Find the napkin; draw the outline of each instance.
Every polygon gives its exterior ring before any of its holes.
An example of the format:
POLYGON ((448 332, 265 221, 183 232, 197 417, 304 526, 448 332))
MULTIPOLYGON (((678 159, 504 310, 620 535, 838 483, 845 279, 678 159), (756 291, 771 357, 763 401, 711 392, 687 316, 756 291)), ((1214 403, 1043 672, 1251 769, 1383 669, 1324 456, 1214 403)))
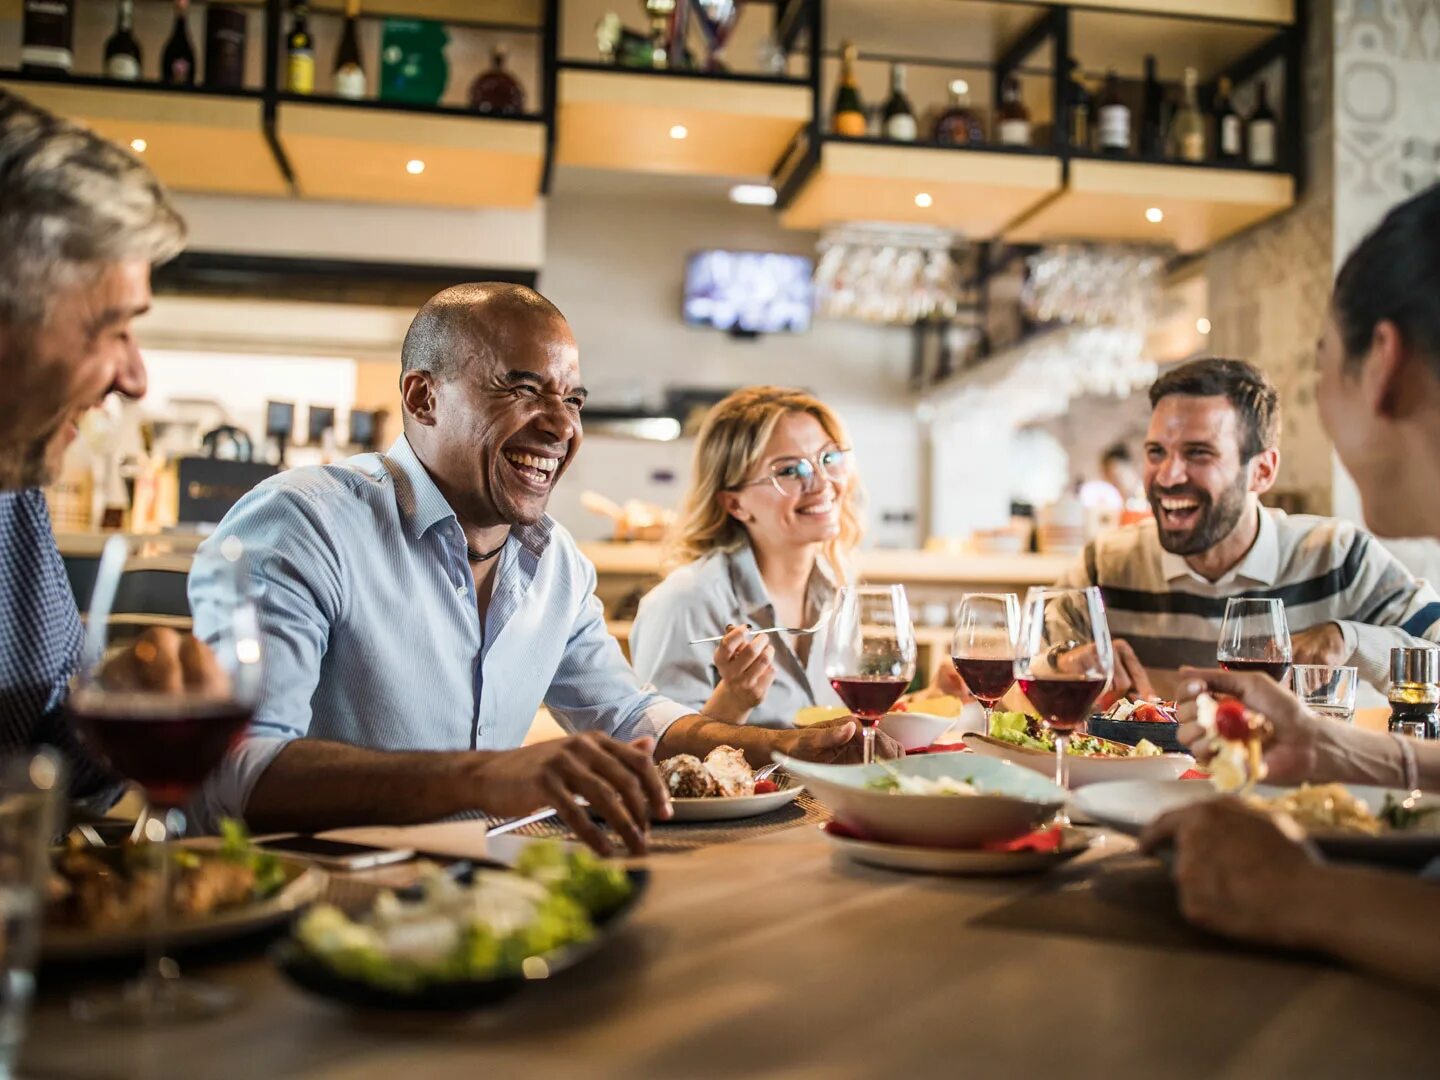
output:
POLYGON ((937 743, 930 746, 911 750, 907 752, 907 756, 965 751, 967 748, 963 742, 955 742, 953 743, 937 743))

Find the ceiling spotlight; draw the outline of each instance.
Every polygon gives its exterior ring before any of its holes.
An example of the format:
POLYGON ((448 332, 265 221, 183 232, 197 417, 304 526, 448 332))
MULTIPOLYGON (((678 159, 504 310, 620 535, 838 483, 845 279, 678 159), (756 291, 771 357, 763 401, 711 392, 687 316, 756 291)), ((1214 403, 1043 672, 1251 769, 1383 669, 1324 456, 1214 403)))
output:
POLYGON ((743 205, 772 206, 776 203, 777 194, 773 186, 762 184, 737 184, 730 189, 729 197, 732 202, 743 205))
POLYGON ((146 151, 148 147, 148 142, 142 138, 134 138, 129 144, 132 151, 138 154, 146 151))
POLYGON ((1145 212, 1145 217, 1147 221, 1153 224, 1160 224, 1164 219, 1164 215, 1162 210, 1157 207, 1150 207, 1145 212))
POLYGON ((930 208, 933 204, 933 197, 928 193, 922 192, 916 194, 914 198, 914 202, 917 207, 924 208, 930 208))
POLYGON ((669 134, 672 139, 681 140, 686 139, 689 133, 687 127, 681 124, 675 124, 669 130, 669 134))
POLYGON ((1211 332, 1212 326, 1211 321, 1205 317, 1201 317, 1196 320, 1196 331, 1202 335, 1207 335, 1211 332))
POLYGON ((410 159, 405 166, 407 172, 411 175, 419 175, 425 171, 426 165, 424 161, 419 159, 410 159))

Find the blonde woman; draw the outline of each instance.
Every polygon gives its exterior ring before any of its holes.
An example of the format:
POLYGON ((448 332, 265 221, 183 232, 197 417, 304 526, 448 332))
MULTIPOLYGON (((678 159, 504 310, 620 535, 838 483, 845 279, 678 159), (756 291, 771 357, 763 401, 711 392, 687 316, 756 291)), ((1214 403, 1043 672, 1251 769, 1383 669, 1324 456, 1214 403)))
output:
POLYGON ((672 542, 671 563, 682 563, 640 603, 630 642, 635 669, 664 695, 721 720, 772 727, 792 727, 795 713, 805 706, 841 704, 824 676, 824 633, 751 635, 746 628, 810 627, 820 620, 837 588, 847 581, 849 559, 862 534, 857 508, 861 495, 846 431, 835 413, 814 397, 796 390, 766 386, 737 390, 714 407, 701 428, 695 451, 692 483, 672 542), (720 646, 690 645, 691 640, 725 634, 720 646))

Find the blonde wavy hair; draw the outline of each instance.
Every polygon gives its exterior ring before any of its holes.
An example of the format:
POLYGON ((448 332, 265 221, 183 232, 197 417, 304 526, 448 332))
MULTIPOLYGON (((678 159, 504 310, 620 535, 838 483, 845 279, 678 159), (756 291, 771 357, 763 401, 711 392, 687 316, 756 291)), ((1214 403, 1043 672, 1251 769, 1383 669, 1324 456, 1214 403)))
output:
MULTIPOLYGON (((745 482, 762 459, 763 452, 781 419, 793 412, 812 415, 838 447, 851 449, 844 425, 830 408, 809 394, 784 387, 760 386, 737 390, 712 407, 701 427, 694 452, 691 486, 677 523, 668 539, 666 569, 698 559, 714 551, 734 552, 748 541, 747 529, 724 509, 718 495, 745 482)), ((840 532, 821 548, 827 561, 842 585, 850 579, 850 556, 863 534, 858 505, 864 497, 854 470, 839 497, 840 532)))

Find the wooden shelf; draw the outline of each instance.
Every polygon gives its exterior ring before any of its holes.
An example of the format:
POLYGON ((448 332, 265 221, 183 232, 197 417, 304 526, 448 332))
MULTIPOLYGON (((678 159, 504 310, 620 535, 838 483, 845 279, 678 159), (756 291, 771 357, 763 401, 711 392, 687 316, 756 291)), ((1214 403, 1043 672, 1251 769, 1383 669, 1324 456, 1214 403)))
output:
MULTIPOLYGON (((1043 153, 940 147, 827 137, 822 143, 818 162, 780 215, 784 227, 811 230, 849 222, 874 221, 921 224, 959 231, 972 238, 989 238, 1061 189, 1061 164, 1058 158, 1043 153), (916 195, 929 194, 931 206, 917 206, 916 195)), ((780 175, 776 182, 783 185, 788 177, 780 175)))
POLYGON ((147 84, 115 84, 105 80, 67 80, 16 78, 0 75, 0 85, 123 146, 139 138, 147 143, 143 158, 163 182, 177 190, 250 195, 284 195, 288 187, 263 134, 262 101, 259 93, 164 90, 147 84))
POLYGON ((1083 0, 1073 8, 1077 12, 1090 10, 1133 14, 1150 14, 1201 19, 1263 22, 1281 25, 1293 25, 1295 18, 1295 0, 1083 0))
POLYGON ((1294 178, 1286 173, 1229 168, 1079 159, 1071 162, 1069 183, 1066 189, 1003 233, 1007 241, 1015 243, 1043 243, 1072 240, 1172 243, 1183 253, 1200 251, 1293 205, 1295 198, 1294 178), (1165 215, 1159 224, 1148 221, 1145 212, 1154 206, 1165 215))
POLYGON ((812 115, 809 85, 796 80, 753 77, 707 77, 676 73, 641 72, 600 66, 569 64, 558 72, 556 161, 562 164, 633 171, 742 177, 766 175, 812 115), (669 132, 676 124, 687 128, 687 138, 673 139, 669 132))
POLYGON ((283 100, 277 105, 276 134, 294 173, 296 186, 302 197, 456 207, 530 208, 537 201, 545 154, 545 127, 542 121, 435 113, 424 111, 283 100), (424 172, 413 176, 405 170, 409 160, 424 161, 424 172))

